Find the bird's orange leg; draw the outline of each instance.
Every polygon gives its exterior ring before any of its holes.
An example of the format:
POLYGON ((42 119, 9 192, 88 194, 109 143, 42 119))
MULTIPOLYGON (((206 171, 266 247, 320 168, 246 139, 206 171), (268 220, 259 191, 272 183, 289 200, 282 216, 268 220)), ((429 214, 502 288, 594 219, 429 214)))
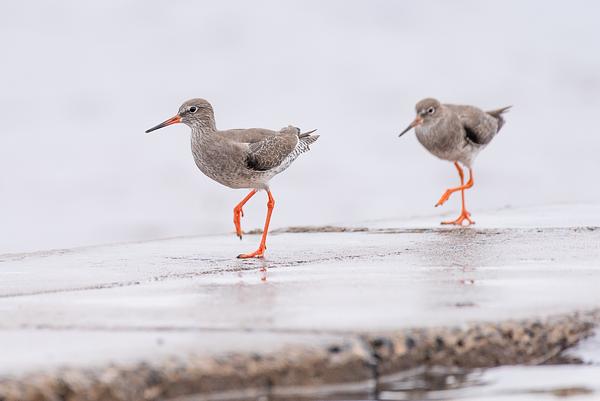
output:
MULTIPOLYGON (((465 188, 461 189, 462 205, 461 213, 459 217, 455 220, 451 221, 445 221, 440 224, 447 225, 462 225, 463 221, 467 219, 468 225, 475 224, 470 218, 470 213, 466 210, 465 201, 465 188)), ((462 169, 459 164, 455 161, 455 165, 458 171, 460 177, 461 183, 461 187, 465 187, 464 182, 464 174, 462 169)), ((470 173, 470 177, 469 181, 473 186, 473 181, 472 179, 473 175, 471 169, 469 169, 470 173)))
POLYGON ((241 217, 243 217, 243 207, 248 200, 258 192, 254 189, 234 207, 233 212, 233 219, 236 230, 236 233, 240 240, 242 239, 241 221, 241 217))
POLYGON ((259 247, 256 251, 251 253, 243 254, 238 255, 238 258, 244 259, 251 258, 262 258, 266 249, 266 240, 271 217, 273 209, 274 209, 275 201, 270 191, 267 189, 268 200, 267 205, 268 209, 264 227, 261 241, 259 247))
MULTIPOLYGON (((446 202, 453 193, 459 191, 463 191, 472 187, 473 185, 473 174, 471 168, 469 168, 469 179, 467 183, 465 184, 461 184, 461 186, 453 188, 448 189, 442 196, 436 204, 436 207, 440 206, 446 202)), ((456 162, 455 164, 459 170, 461 168, 460 167, 456 162)), ((462 172, 462 168, 460 171, 462 172)))

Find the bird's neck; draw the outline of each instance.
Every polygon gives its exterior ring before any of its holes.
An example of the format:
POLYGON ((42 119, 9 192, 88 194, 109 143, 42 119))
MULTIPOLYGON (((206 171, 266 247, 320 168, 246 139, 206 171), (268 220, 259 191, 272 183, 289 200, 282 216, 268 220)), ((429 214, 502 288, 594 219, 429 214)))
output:
POLYGON ((216 125, 214 119, 204 119, 200 120, 197 120, 192 127, 192 131, 195 135, 204 136, 212 134, 216 131, 216 125))
POLYGON ((195 124, 192 128, 192 133, 191 137, 193 149, 198 148, 203 148, 210 145, 213 141, 214 136, 212 135, 216 132, 216 128, 213 120, 212 122, 208 122, 205 124, 195 124))

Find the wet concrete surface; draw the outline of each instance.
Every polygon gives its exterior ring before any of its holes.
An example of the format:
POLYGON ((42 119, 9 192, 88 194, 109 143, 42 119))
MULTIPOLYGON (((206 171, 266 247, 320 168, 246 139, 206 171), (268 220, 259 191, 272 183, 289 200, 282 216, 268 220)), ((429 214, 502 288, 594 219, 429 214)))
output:
MULTIPOLYGON (((249 356, 288 355, 290 363, 314 352, 311 369, 338 372, 325 379, 313 373, 271 378, 283 385, 369 381, 378 357, 389 364, 379 363, 385 374, 410 367, 396 347, 391 355, 378 355, 373 344, 379 337, 391 342, 400 338, 406 343, 407 330, 422 329, 451 336, 456 327, 466 336, 478 324, 484 338, 503 331, 499 322, 516 322, 517 327, 539 324, 539 336, 526 334, 533 359, 575 343, 589 332, 600 302, 600 206, 579 205, 480 213, 476 228, 439 228, 429 218, 407 222, 369 222, 363 230, 284 229, 270 237, 267 260, 240 261, 231 257, 254 247, 259 238, 249 235, 241 242, 232 235, 209 236, 0 256, 0 342, 3 346, 0 371, 5 383, 19 383, 19 377, 62 369, 91 369, 116 365, 121 373, 142 363, 159 366, 175 356, 180 362, 189 356, 196 364, 229 355, 249 356), (568 316, 553 326, 552 316, 568 316), (542 345, 548 336, 554 336, 548 347, 542 345)), ((255 380, 225 382, 218 390, 235 385, 249 388, 262 385, 258 367, 255 380)), ((520 343, 512 340, 496 344, 496 348, 520 343)), ((461 355, 455 361, 473 360, 461 355)), ((494 352, 479 346, 478 352, 494 352)))

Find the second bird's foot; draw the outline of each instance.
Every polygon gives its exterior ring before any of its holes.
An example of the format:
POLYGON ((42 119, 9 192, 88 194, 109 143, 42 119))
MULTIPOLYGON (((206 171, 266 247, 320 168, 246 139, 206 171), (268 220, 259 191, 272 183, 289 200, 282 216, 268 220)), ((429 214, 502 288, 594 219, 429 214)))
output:
POLYGON ((467 221, 467 225, 465 226, 469 226, 476 223, 470 219, 471 214, 469 212, 465 211, 461 213, 461 214, 456 220, 450 221, 444 221, 440 223, 443 225, 454 225, 463 226, 463 222, 466 220, 467 221))
POLYGON ((447 190, 438 201, 435 206, 436 207, 443 205, 450 197, 452 195, 453 191, 449 190, 447 190))

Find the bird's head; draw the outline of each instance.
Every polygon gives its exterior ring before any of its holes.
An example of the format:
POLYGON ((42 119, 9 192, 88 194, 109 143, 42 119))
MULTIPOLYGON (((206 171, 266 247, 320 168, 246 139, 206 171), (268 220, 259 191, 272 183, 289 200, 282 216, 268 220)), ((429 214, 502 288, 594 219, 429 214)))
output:
POLYGON ((442 106, 440 102, 433 98, 427 98, 420 101, 416 104, 415 109, 417 116, 409 126, 403 131, 398 135, 401 136, 413 128, 423 125, 427 126, 441 117, 441 110, 442 106))
POLYGON ((147 133, 177 123, 183 123, 192 128, 204 128, 209 127, 214 129, 214 113, 211 104, 204 99, 196 98, 184 102, 180 107, 177 114, 173 117, 145 131, 147 133))

